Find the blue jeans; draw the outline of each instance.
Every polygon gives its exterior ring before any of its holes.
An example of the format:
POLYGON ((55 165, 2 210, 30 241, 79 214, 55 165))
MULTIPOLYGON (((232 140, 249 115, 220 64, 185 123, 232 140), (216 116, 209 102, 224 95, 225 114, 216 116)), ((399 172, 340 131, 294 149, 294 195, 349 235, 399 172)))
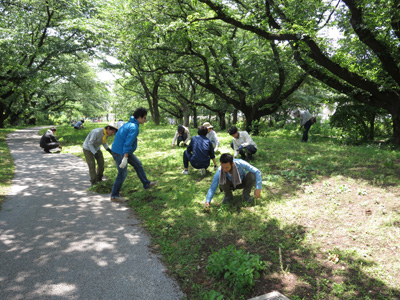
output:
MULTIPOLYGON (((111 197, 119 197, 119 193, 122 186, 127 176, 128 172, 128 165, 122 170, 119 166, 124 156, 114 152, 112 152, 113 157, 115 161, 118 170, 118 174, 115 180, 111 193, 111 197)), ((137 174, 143 185, 144 189, 148 188, 151 182, 147 178, 141 162, 134 154, 128 154, 128 164, 133 166, 137 174)))

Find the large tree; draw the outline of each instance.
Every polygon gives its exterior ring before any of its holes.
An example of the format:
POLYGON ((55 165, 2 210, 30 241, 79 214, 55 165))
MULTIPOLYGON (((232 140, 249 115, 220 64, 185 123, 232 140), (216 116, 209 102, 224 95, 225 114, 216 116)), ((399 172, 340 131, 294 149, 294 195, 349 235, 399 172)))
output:
MULTIPOLYGON (((359 102, 378 108, 383 108, 392 115, 393 125, 393 138, 395 143, 400 143, 400 53, 399 49, 400 35, 400 0, 393 0, 385 2, 368 0, 347 0, 330 2, 324 1, 278 1, 268 0, 264 1, 252 0, 237 1, 233 0, 220 1, 206 0, 199 0, 199 2, 206 4, 213 13, 212 19, 216 18, 243 30, 250 31, 267 40, 274 41, 288 41, 295 51, 295 57, 299 65, 308 73, 337 91, 347 95, 359 102), (329 26, 342 30, 343 38, 336 43, 326 40, 320 33, 329 26)), ((199 18, 210 18, 208 15, 199 18)))
POLYGON ((102 35, 100 27, 95 24, 99 21, 92 18, 95 11, 95 1, 66 1, 44 0, 16 0, 14 1, 0 1, 0 8, 0 61, 0 127, 4 127, 4 121, 10 116, 17 113, 21 106, 31 106, 34 96, 40 93, 41 85, 46 82, 51 82, 63 71, 59 64, 63 56, 74 56, 79 57, 81 53, 89 53, 98 43, 102 35))

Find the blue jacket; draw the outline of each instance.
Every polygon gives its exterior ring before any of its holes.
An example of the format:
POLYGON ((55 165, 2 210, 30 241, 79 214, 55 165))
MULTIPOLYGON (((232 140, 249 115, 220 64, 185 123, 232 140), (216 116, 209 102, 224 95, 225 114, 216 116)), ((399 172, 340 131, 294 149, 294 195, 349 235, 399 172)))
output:
POLYGON ((136 150, 137 146, 137 137, 139 134, 139 122, 134 118, 136 117, 131 116, 129 121, 122 126, 117 132, 112 145, 112 151, 122 155, 126 153, 132 154, 136 150))
MULTIPOLYGON (((247 171, 255 174, 256 184, 256 189, 261 189, 262 187, 262 181, 261 172, 256 168, 250 164, 243 160, 239 159, 234 159, 233 162, 235 163, 242 181, 247 171)), ((214 176, 211 186, 208 191, 206 198, 206 203, 210 203, 212 199, 219 184, 220 168, 218 168, 218 169, 214 176)), ((227 173, 227 180, 232 181, 231 177, 229 173, 227 173)))
POLYGON ((191 139, 189 146, 187 148, 187 152, 192 153, 190 160, 192 166, 196 166, 199 168, 207 168, 210 164, 210 159, 214 159, 215 155, 213 146, 210 140, 205 136, 197 135, 191 139))

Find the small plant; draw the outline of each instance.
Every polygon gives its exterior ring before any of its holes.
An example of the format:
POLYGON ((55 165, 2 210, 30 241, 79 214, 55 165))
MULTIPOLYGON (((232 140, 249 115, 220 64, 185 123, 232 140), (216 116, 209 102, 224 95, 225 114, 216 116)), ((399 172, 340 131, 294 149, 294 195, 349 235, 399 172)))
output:
POLYGON ((309 185, 305 187, 305 193, 308 194, 313 194, 314 192, 314 188, 310 185, 309 185))
POLYGON ((223 300, 225 296, 220 293, 214 290, 209 291, 205 296, 204 294, 204 300, 223 300))
POLYGON ((266 263, 260 259, 260 256, 247 253, 242 250, 236 250, 232 244, 226 247, 221 249, 217 252, 213 252, 208 261, 207 270, 213 276, 217 278, 223 277, 229 284, 230 287, 234 287, 237 292, 246 292, 255 285, 255 279, 260 277, 260 271, 264 270, 266 266, 266 263))
POLYGON ((368 193, 366 189, 359 188, 358 191, 358 195, 363 195, 364 196, 368 195, 368 193))
POLYGON ((340 194, 342 194, 350 192, 351 190, 347 184, 343 184, 343 185, 338 186, 336 192, 340 194))

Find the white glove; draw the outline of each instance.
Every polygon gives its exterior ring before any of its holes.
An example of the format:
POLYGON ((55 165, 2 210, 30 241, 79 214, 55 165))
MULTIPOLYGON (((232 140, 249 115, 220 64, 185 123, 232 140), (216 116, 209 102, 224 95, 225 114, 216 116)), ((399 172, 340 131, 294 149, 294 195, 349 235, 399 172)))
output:
POLYGON ((126 167, 128 160, 128 158, 127 157, 123 157, 123 158, 120 165, 118 166, 122 169, 124 169, 126 167))

